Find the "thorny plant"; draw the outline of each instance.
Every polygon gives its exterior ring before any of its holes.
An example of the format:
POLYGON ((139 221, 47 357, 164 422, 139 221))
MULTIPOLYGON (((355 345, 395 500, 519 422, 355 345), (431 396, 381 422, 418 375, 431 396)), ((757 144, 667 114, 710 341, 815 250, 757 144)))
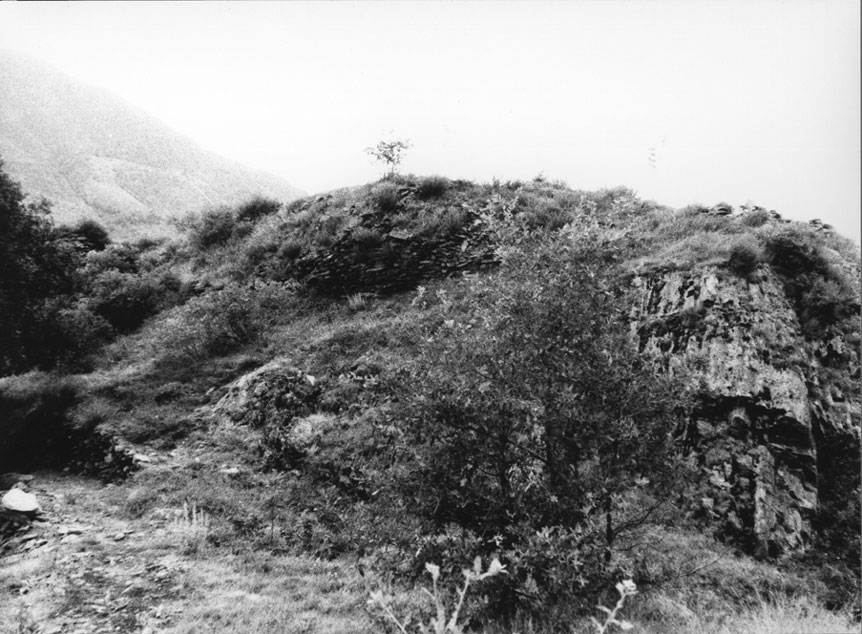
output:
MULTIPOLYGON (((448 619, 446 606, 438 588, 438 581, 440 574, 440 566, 430 563, 426 563, 425 568, 432 578, 432 590, 422 589, 433 601, 436 609, 436 614, 427 625, 419 623, 417 631, 421 634, 463 634, 463 628, 457 623, 469 587, 473 584, 501 573, 505 573, 505 568, 496 557, 491 562, 487 570, 483 573, 481 557, 477 556, 474 561, 472 570, 466 568, 462 571, 465 578, 464 584, 458 594, 457 604, 448 619)), ((380 608, 387 619, 392 621, 402 634, 408 634, 409 616, 402 621, 396 617, 390 604, 390 598, 384 596, 381 591, 371 592, 371 597, 368 603, 372 607, 380 608)))

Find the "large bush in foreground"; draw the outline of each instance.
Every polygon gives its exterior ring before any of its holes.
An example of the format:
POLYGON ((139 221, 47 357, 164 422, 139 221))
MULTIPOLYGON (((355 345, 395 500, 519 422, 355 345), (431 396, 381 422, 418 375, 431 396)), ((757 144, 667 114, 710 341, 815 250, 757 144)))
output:
POLYGON ((466 310, 449 315, 426 334, 421 359, 410 373, 404 426, 412 472, 401 483, 413 506, 437 527, 456 525, 484 538, 486 549, 509 553, 512 573, 501 596, 511 599, 575 589, 609 572, 620 535, 644 522, 669 493, 673 463, 670 434, 681 411, 683 391, 655 373, 652 364, 635 349, 629 335, 626 302, 608 252, 589 246, 589 237, 576 241, 570 231, 512 249, 500 275, 489 283, 475 280, 466 310))

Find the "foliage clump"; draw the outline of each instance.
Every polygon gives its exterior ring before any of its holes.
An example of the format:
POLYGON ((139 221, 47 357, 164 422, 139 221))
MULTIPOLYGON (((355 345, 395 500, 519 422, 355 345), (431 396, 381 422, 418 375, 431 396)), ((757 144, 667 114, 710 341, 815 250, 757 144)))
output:
POLYGON ((782 279, 786 295, 794 306, 804 335, 810 338, 825 338, 830 333, 839 332, 856 318, 859 312, 859 299, 853 286, 845 274, 830 262, 820 244, 810 232, 793 227, 766 235, 764 248, 766 259, 782 279))
POLYGON ((739 277, 745 279, 750 279, 757 267, 763 260, 763 251, 755 237, 745 236, 740 238, 738 242, 731 247, 730 254, 727 263, 728 268, 739 277))
POLYGON ((511 565, 511 574, 496 592, 500 607, 562 591, 571 597, 576 586, 600 587, 610 572, 619 536, 646 520, 654 503, 647 484, 669 484, 673 461, 669 434, 682 410, 682 390, 655 373, 651 363, 633 348, 628 332, 626 305, 620 278, 608 257, 585 237, 576 241, 571 232, 528 245, 515 245, 500 274, 490 283, 475 281, 468 294, 473 300, 427 332, 420 359, 408 374, 404 392, 411 395, 404 407, 405 458, 412 466, 397 484, 418 512, 441 531, 454 524, 477 535, 496 536, 484 546, 502 551, 511 565), (557 549, 534 544, 537 535, 567 546, 557 549), (635 512, 631 496, 640 498, 643 508, 635 512))
POLYGON ((82 298, 84 286, 81 270, 85 258, 91 253, 96 253, 108 240, 100 226, 95 223, 85 222, 72 229, 55 227, 50 216, 50 204, 46 201, 26 202, 19 185, 4 172, 0 163, 0 289, 0 376, 36 368, 51 369, 62 366, 71 369, 85 366, 88 354, 107 334, 105 325, 82 298))
POLYGON ((416 187, 415 194, 419 200, 428 200, 442 197, 448 189, 450 184, 447 178, 439 176, 431 176, 422 179, 416 187))
POLYGON ((282 204, 275 200, 259 196, 257 196, 237 208, 236 215, 237 222, 247 222, 256 223, 266 216, 271 215, 279 211, 282 204))
POLYGON ((390 213, 396 211, 399 205, 398 187, 393 183, 385 182, 379 184, 375 189, 373 195, 376 206, 381 212, 390 213))
POLYGON ((268 325, 277 319, 278 312, 289 298, 291 293, 278 284, 270 284, 260 288, 252 289, 234 284, 229 284, 219 290, 214 290, 193 298, 184 304, 171 310, 156 328, 158 343, 163 348, 157 356, 167 363, 187 363, 191 361, 198 361, 231 352, 247 344, 257 341, 268 325))

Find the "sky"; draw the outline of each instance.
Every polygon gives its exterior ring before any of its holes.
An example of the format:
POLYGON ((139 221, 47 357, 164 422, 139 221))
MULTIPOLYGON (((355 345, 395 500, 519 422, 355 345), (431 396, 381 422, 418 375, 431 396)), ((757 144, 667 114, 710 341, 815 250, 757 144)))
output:
POLYGON ((821 219, 860 242, 860 118, 860 3, 856 0, 622 0, 426 2, 0 2, 0 48, 26 52, 87 83, 107 89, 212 151, 274 174, 311 194, 372 181, 383 171, 363 150, 381 140, 410 140, 400 171, 482 181, 530 179, 540 174, 581 190, 627 185, 644 198, 675 207, 696 203, 758 204, 797 220, 821 219))

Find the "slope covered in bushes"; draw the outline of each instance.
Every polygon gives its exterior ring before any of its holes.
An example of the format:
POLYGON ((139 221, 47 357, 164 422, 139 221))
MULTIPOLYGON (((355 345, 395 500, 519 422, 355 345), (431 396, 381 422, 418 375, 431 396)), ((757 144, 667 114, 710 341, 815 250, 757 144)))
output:
MULTIPOLYGON (((453 579, 477 555, 500 558, 508 573, 487 579, 463 609, 466 622, 498 621, 553 632, 586 615, 616 581, 630 576, 656 603, 671 595, 690 609, 722 612, 747 603, 736 586, 785 598, 806 594, 835 608, 851 604, 858 581, 859 400, 859 258, 854 245, 816 224, 789 223, 767 210, 695 206, 675 211, 640 199, 628 189, 582 192, 548 181, 482 184, 406 176, 282 205, 261 200, 188 219, 186 240, 172 245, 112 245, 82 258, 83 283, 75 300, 110 325, 112 336, 80 378, 79 401, 68 404, 70 418, 158 456, 195 455, 188 464, 146 468, 127 481, 126 514, 154 520, 162 507, 191 498, 211 515, 212 546, 222 550, 265 549, 356 560, 378 583, 419 581, 428 564, 441 565, 441 579, 453 579), (708 561, 732 550, 741 558, 713 567, 708 561)), ((681 611, 650 616, 672 631, 681 611)))

